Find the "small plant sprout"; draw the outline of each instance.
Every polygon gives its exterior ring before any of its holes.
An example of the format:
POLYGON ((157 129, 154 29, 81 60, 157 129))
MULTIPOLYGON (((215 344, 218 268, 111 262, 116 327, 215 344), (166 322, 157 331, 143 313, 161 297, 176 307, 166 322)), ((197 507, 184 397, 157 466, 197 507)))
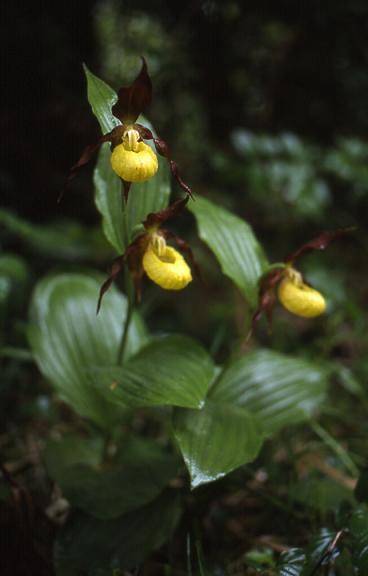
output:
POLYGON ((352 227, 333 231, 325 231, 286 257, 283 263, 272 265, 261 279, 259 290, 259 303, 252 319, 252 327, 249 337, 264 312, 271 327, 273 309, 276 303, 276 287, 278 298, 283 307, 296 316, 307 318, 314 318, 324 313, 326 309, 326 302, 323 295, 305 282, 301 273, 295 269, 293 265, 295 261, 306 253, 315 250, 324 250, 335 239, 352 231, 352 227))
POLYGON ((191 270, 181 253, 172 247, 168 246, 166 241, 170 239, 176 243, 180 250, 186 253, 194 270, 199 275, 198 268, 189 245, 181 238, 172 232, 162 227, 163 223, 181 213, 189 199, 189 195, 183 199, 179 199, 163 210, 149 214, 143 224, 144 232, 136 237, 127 248, 124 254, 115 259, 112 266, 110 275, 101 287, 97 310, 99 311, 103 296, 126 264, 132 276, 138 300, 140 299, 142 278, 145 274, 155 283, 165 290, 180 290, 186 287, 192 280, 191 270))
POLYGON ((112 169, 122 179, 124 190, 124 196, 127 201, 131 183, 146 181, 153 177, 158 169, 158 161, 155 153, 150 146, 146 144, 144 140, 152 141, 158 154, 166 158, 172 174, 185 193, 192 197, 191 188, 184 182, 179 173, 177 164, 171 158, 168 146, 165 141, 158 137, 154 136, 150 129, 136 122, 138 118, 149 105, 152 99, 152 83, 148 73, 146 60, 142 57, 142 69, 134 81, 130 86, 120 88, 117 101, 112 108, 112 113, 121 123, 108 133, 101 136, 98 142, 85 148, 80 158, 70 171, 66 184, 70 182, 81 168, 88 163, 94 154, 103 143, 110 142, 112 151, 111 160, 112 169))

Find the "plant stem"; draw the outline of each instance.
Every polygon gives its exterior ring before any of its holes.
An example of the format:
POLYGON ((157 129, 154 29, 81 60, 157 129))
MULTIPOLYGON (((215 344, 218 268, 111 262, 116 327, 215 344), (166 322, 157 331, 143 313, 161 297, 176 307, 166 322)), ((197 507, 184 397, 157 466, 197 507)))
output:
POLYGON ((127 301, 127 305, 124 326, 120 343, 118 351, 117 362, 119 366, 123 362, 128 336, 129 329, 133 313, 134 306, 134 302, 133 289, 132 282, 128 271, 126 271, 125 281, 127 301))
MULTIPOLYGON (((125 271, 125 289, 127 300, 127 307, 125 311, 125 320, 121 339, 118 351, 117 360, 118 366, 124 361, 124 355, 127 343, 129 328, 133 312, 134 303, 133 288, 132 281, 128 270, 125 271)), ((130 237, 128 229, 127 199, 126 193, 122 194, 123 210, 123 233, 125 248, 130 244, 130 237)))
POLYGON ((336 441, 326 430, 315 421, 311 421, 311 428, 320 439, 333 451, 353 477, 359 476, 359 471, 357 467, 341 444, 336 441))

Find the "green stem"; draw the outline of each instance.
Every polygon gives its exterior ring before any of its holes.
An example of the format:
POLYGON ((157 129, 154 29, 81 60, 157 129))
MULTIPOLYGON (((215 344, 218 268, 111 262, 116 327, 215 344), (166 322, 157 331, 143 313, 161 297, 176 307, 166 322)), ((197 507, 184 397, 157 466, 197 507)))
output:
MULTIPOLYGON (((133 313, 134 301, 132 281, 128 271, 126 268, 125 277, 125 289, 127 300, 127 307, 125 313, 125 320, 121 339, 118 351, 117 360, 118 366, 123 362, 127 343, 129 329, 133 313)), ((128 229, 127 201, 124 194, 122 194, 123 210, 123 232, 125 248, 129 245, 130 239, 128 229)))
POLYGON ((131 278, 128 271, 126 271, 125 282, 126 288, 127 302, 127 306, 125 319, 124 326, 118 352, 117 362, 119 366, 123 362, 126 349, 127 342, 129 329, 133 313, 134 306, 134 302, 133 289, 131 278))
POLYGON ((355 477, 359 477, 359 471, 357 467, 341 444, 336 441, 326 430, 315 421, 311 421, 311 428, 315 433, 336 455, 345 466, 348 471, 355 477))

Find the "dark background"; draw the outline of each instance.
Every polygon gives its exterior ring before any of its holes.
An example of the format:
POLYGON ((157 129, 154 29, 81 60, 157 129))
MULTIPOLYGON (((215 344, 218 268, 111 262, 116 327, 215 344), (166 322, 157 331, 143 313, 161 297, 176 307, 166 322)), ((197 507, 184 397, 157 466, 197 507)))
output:
MULTIPOLYGON (((82 63, 116 89, 131 82, 139 70, 141 54, 146 57, 154 87, 154 100, 147 115, 158 133, 167 140, 185 178, 194 191, 231 210, 251 224, 270 261, 274 263, 323 230, 354 225, 355 231, 323 252, 306 257, 299 265, 307 280, 327 297, 328 314, 312 321, 301 320, 276 306, 272 335, 261 321, 247 349, 260 346, 333 365, 336 372, 326 410, 333 432, 362 465, 366 462, 366 400, 352 394, 368 379, 367 301, 368 127, 368 2, 364 0, 248 0, 208 0, 176 3, 171 0, 118 0, 39 2, 1 2, 0 34, 2 71, 0 97, 1 156, 0 161, 0 351, 1 355, 0 448, 6 446, 6 460, 12 462, 33 451, 29 437, 41 445, 54 427, 74 425, 75 418, 67 407, 57 402, 32 359, 27 338, 30 299, 35 284, 51 272, 106 271, 115 255, 100 231, 100 217, 93 202, 93 162, 77 176, 60 204, 56 203, 69 169, 86 145, 99 138, 99 128, 88 103, 82 63)), ((211 252, 199 241, 193 217, 188 213, 175 223, 175 230, 191 244, 206 282, 205 287, 196 281, 180 294, 169 294, 146 282, 141 312, 152 332, 182 332, 198 338, 220 364, 228 360, 249 332, 250 312, 236 288, 221 272, 211 252)), ((287 531, 288 525, 268 501, 262 499, 257 517, 264 513, 266 532, 274 521, 287 531)), ((284 540, 289 543, 306 541, 304 517, 297 531, 284 540)), ((303 449, 317 440, 308 431, 295 439, 303 449)), ((25 548, 23 575, 28 569, 27 545, 16 539, 14 551, 25 548)), ((213 548, 221 556, 223 542, 217 532, 213 548)), ((289 468, 274 486, 288 486, 289 468)), ((275 459, 265 457, 269 473, 280 452, 276 444, 275 459)), ((40 491, 42 501, 50 490, 49 484, 40 491)), ((294 439, 288 430, 282 444, 294 439)), ((258 533, 245 525, 245 535, 258 533)), ((51 536, 46 547, 51 558, 51 536)), ((239 512, 248 519, 248 508, 239 512)), ((233 548, 233 534, 227 543, 233 548)))
MULTIPOLYGON (((331 297, 332 306, 341 315, 327 327, 327 338, 335 334, 337 322, 360 318, 368 293, 368 287, 360 272, 366 267, 368 194, 368 147, 365 140, 368 129, 368 3, 357 0, 328 2, 211 0, 186 2, 100 0, 93 2, 6 2, 2 4, 1 32, 3 75, 0 112, 1 137, 0 187, 1 191, 0 242, 3 250, 23 255, 34 272, 33 281, 54 269, 73 270, 90 265, 105 272, 113 255, 99 231, 100 217, 93 203, 92 163, 78 175, 60 205, 56 202, 69 169, 86 145, 98 139, 99 128, 88 104, 82 62, 116 89, 132 81, 139 69, 141 54, 146 57, 154 87, 154 100, 147 115, 160 135, 166 139, 194 193, 208 195, 250 222, 272 262, 278 260, 324 229, 355 226, 357 231, 347 240, 308 260, 308 279, 331 297), (61 249, 65 241, 73 245, 67 255, 61 249)), ((180 233, 191 243, 211 287, 201 319, 190 313, 191 298, 156 295, 162 302, 154 329, 182 329, 200 337, 207 346, 218 322, 228 324, 228 313, 223 303, 235 298, 229 283, 220 277, 214 260, 198 241, 193 220, 188 215, 178 224, 180 233)), ((203 303, 203 292, 194 286, 191 297, 203 303)), ((290 333, 287 349, 299 346, 290 333)), ((273 343, 282 348, 284 332, 273 343)), ((343 340, 354 338, 349 329, 343 340)), ((245 326, 242 314, 237 324, 245 326)))
POLYGON ((117 2, 6 2, 2 4, 1 32, 3 73, 1 114, 2 154, 0 173, 2 203, 17 210, 22 215, 41 222, 67 215, 91 222, 94 218, 89 196, 90 181, 87 177, 75 185, 71 196, 59 207, 55 202, 68 167, 74 162, 83 146, 97 136, 98 130, 85 98, 85 83, 81 66, 84 60, 93 71, 117 85, 123 80, 130 80, 139 66, 138 55, 143 53, 154 62, 153 77, 157 96, 165 99, 153 107, 151 115, 175 146, 182 162, 187 163, 195 179, 215 186, 217 176, 205 166, 212 148, 228 149, 231 130, 239 125, 256 132, 293 132, 312 142, 324 145, 334 143, 337 135, 352 135, 365 138, 368 126, 367 93, 368 86, 367 3, 363 1, 283 1, 171 2, 151 1, 117 2), (121 67, 117 70, 103 60, 109 49, 106 43, 108 17, 112 18, 117 49, 121 48, 121 67), (194 140, 202 140, 203 148, 193 141, 193 149, 205 150, 205 158, 196 156, 195 161, 180 143, 180 132, 184 124, 194 140), (135 33, 130 20, 145 18, 143 29, 135 33), (127 78, 121 78, 120 70, 125 70, 127 78), (107 15, 106 5, 115 13, 107 15))

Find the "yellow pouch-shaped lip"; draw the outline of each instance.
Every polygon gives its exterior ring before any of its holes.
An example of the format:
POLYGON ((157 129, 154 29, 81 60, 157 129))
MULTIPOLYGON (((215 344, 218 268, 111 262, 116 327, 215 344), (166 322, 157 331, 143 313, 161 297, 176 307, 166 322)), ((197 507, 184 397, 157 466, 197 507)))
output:
POLYGON ((140 182, 148 180, 155 175, 158 169, 158 162, 157 157, 152 148, 143 142, 139 142, 135 145, 137 151, 129 150, 127 145, 123 143, 115 147, 111 155, 111 164, 112 168, 117 175, 127 182, 140 182))
POLYGON ((278 289, 278 296, 281 303, 288 311, 296 315, 306 318, 312 318, 320 315, 324 313, 326 309, 326 304, 325 299, 321 293, 302 282, 294 282, 296 281, 287 277, 280 282, 278 289))
POLYGON ((181 254, 172 247, 166 246, 162 254, 159 257, 150 244, 143 257, 143 267, 148 277, 162 288, 168 290, 180 290, 184 288, 191 282, 192 278, 191 272, 189 267, 181 254))

